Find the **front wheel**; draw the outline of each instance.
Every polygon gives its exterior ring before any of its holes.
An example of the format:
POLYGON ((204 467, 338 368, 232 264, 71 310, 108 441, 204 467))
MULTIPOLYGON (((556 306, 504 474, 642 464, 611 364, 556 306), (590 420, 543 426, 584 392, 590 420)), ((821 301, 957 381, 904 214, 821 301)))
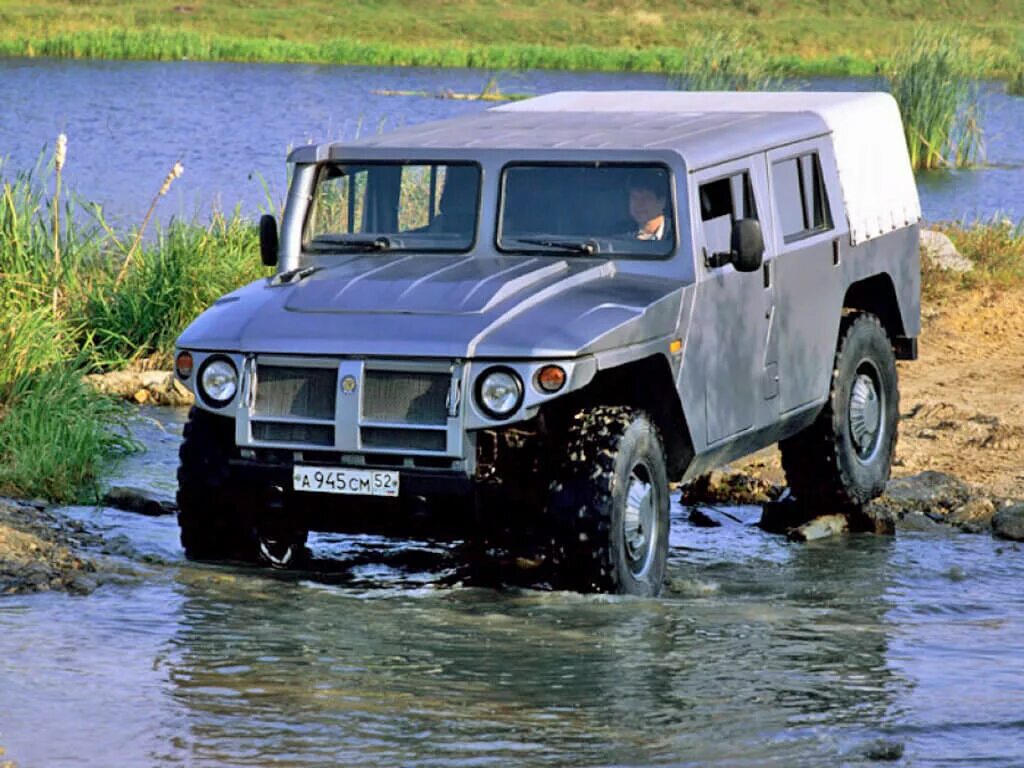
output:
POLYGON ((258 554, 254 520, 244 500, 245 490, 231 475, 229 463, 234 445, 234 420, 192 407, 179 451, 178 487, 177 498, 181 542, 187 558, 197 560, 219 560, 228 559, 255 562, 258 554))
POLYGON ((862 311, 844 315, 841 325, 828 401, 814 423, 803 432, 780 443, 783 465, 790 487, 798 500, 827 502, 836 505, 861 505, 882 494, 889 478, 897 437, 899 399, 895 358, 890 340, 876 316, 862 311))
POLYGON ((665 572, 669 534, 669 497, 665 453, 659 434, 649 416, 635 408, 603 406, 578 412, 570 426, 559 468, 551 485, 544 519, 552 531, 552 555, 558 584, 586 591, 652 596, 660 593, 665 572))

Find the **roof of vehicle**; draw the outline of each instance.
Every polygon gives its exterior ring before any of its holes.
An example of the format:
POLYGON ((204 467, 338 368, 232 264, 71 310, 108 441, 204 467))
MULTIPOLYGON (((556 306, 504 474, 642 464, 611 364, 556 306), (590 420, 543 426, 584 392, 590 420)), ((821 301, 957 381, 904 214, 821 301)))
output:
POLYGON ((350 157, 361 149, 480 150, 671 150, 682 155, 690 171, 821 135, 831 134, 853 244, 913 223, 920 219, 920 208, 897 106, 889 94, 873 92, 788 92, 572 91, 555 93, 495 107, 473 115, 410 126, 351 142, 300 148, 289 159, 302 162, 350 157))

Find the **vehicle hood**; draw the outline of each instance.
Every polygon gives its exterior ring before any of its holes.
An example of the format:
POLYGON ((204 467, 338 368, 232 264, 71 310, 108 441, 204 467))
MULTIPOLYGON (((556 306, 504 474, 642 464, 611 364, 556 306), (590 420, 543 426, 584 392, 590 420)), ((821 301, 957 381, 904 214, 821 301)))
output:
POLYGON ((291 284, 275 285, 269 280, 258 281, 222 298, 188 327, 179 340, 179 346, 192 349, 291 354, 468 358, 477 357, 568 357, 646 341, 671 334, 679 315, 680 285, 663 279, 619 273, 614 262, 595 259, 513 256, 495 258, 376 254, 351 257, 291 284))

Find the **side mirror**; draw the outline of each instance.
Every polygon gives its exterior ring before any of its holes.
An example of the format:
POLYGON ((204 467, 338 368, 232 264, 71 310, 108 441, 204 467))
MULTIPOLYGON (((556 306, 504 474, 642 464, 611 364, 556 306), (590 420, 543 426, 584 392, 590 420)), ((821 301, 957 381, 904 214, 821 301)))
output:
POLYGON ((733 224, 730 238, 731 260, 736 270, 742 272, 752 272, 761 268, 765 248, 762 233, 758 219, 746 218, 737 220, 733 224))
POLYGON ((264 266, 273 267, 277 266, 278 260, 279 239, 276 220, 274 216, 265 213, 260 219, 259 226, 259 232, 261 259, 264 266))

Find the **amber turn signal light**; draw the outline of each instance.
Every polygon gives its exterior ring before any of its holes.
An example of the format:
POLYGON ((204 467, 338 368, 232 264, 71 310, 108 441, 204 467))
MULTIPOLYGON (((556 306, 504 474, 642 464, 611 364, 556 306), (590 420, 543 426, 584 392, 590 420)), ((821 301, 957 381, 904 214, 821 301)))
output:
POLYGON ((177 375, 182 379, 187 379, 192 375, 194 361, 192 355, 188 352, 182 352, 177 355, 175 366, 177 375))
POLYGON ((548 365, 539 369, 535 378, 537 386, 541 391, 548 393, 553 393, 558 391, 565 385, 566 379, 566 374, 563 368, 556 365, 548 365))

